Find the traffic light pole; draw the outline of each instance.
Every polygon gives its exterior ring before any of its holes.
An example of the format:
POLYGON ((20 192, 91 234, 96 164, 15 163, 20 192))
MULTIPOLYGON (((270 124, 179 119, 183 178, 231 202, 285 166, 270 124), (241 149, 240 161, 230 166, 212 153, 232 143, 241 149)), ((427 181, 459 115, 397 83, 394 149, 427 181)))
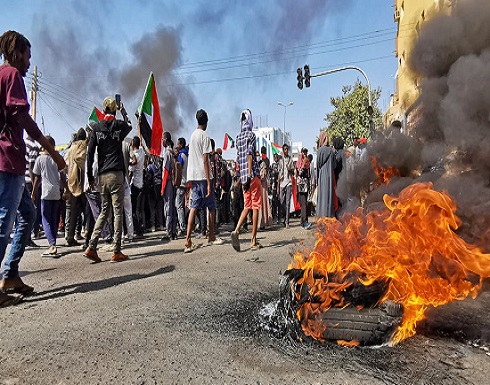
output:
POLYGON ((368 88, 368 98, 369 104, 368 109, 370 110, 370 114, 372 114, 372 104, 371 89, 370 82, 367 75, 361 68, 354 66, 346 66, 344 67, 343 67, 326 71, 310 75, 311 78, 316 77, 318 77, 338 72, 351 69, 359 71, 363 75, 366 80, 368 88))

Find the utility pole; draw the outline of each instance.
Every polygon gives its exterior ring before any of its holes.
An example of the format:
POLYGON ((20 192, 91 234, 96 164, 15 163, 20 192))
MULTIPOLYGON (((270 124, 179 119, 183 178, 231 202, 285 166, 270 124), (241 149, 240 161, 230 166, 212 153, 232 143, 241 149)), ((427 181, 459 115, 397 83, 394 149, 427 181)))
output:
POLYGON ((283 103, 278 101, 277 104, 282 107, 284 108, 284 112, 283 131, 283 144, 287 143, 289 146, 289 144, 286 140, 286 112, 287 108, 293 105, 295 103, 291 102, 290 102, 286 104, 283 103))
POLYGON ((30 111, 31 116, 34 121, 36 121, 36 114, 37 94, 37 76, 38 78, 37 71, 37 66, 34 66, 31 93, 31 99, 32 103, 30 111))

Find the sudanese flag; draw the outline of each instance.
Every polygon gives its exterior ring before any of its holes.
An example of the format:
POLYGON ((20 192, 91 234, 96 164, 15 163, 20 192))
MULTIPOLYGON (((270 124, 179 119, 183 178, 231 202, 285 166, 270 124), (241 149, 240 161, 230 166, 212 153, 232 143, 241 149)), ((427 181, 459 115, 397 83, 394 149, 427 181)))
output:
POLYGON ((150 73, 150 75, 143 99, 138 109, 139 121, 139 135, 144 144, 151 154, 162 157, 162 140, 163 128, 161 118, 156 85, 153 73, 150 73))

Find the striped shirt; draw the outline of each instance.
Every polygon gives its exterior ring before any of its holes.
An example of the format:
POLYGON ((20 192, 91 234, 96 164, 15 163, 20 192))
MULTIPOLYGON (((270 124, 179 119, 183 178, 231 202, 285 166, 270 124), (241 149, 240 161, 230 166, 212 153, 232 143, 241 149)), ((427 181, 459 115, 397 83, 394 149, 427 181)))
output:
POLYGON ((34 183, 31 179, 30 171, 34 166, 36 159, 39 155, 40 150, 36 142, 28 135, 24 140, 26 147, 26 153, 25 158, 26 162, 25 179, 25 183, 34 183))

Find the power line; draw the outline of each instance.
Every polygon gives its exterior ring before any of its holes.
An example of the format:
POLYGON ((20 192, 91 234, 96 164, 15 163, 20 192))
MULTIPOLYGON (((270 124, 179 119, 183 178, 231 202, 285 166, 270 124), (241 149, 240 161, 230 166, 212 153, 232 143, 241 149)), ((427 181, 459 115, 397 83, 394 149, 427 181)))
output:
MULTIPOLYGON (((272 62, 291 60, 299 56, 308 55, 317 55, 368 46, 382 43, 394 40, 394 38, 385 39, 363 44, 345 47, 340 47, 330 50, 315 52, 309 52, 308 50, 313 48, 317 49, 332 46, 337 46, 358 41, 370 40, 390 35, 398 30, 395 28, 386 28, 388 29, 377 30, 355 35, 300 46, 296 46, 281 50, 268 51, 217 59, 206 60, 184 64, 177 69, 176 72, 184 72, 176 74, 182 76, 194 73, 227 69, 272 62), (244 63, 234 66, 229 66, 213 68, 208 68, 217 65, 224 65, 232 63, 244 63), (289 55, 284 58, 280 58, 281 55, 289 55), (258 61, 251 62, 252 59, 258 59, 258 61), (273 59, 262 60, 269 57, 273 59)), ((70 78, 86 78, 84 79, 106 77, 107 75, 94 75, 90 76, 70 76, 70 78)), ((402 28, 397 33, 414 30, 413 28, 402 28)), ((398 36, 398 38, 403 38, 403 36, 398 36)))
MULTIPOLYGON (((170 87, 182 86, 203 84, 207 84, 232 81, 249 79, 258 78, 270 77, 291 74, 297 71, 284 71, 286 72, 270 73, 271 74, 252 75, 237 77, 225 78, 217 79, 202 81, 188 82, 184 83, 168 84, 164 85, 170 87)), ((357 64, 365 62, 375 61, 394 57, 391 55, 386 55, 386 56, 356 61, 346 62, 330 66, 329 69, 334 68, 340 66, 357 64)))
MULTIPOLYGON (((340 41, 340 45, 343 44, 348 40, 356 41, 376 38, 381 36, 390 35, 398 30, 395 28, 387 28, 387 29, 371 31, 363 34, 355 35, 348 37, 334 39, 321 42, 296 46, 283 50, 268 51, 230 57, 224 58, 193 62, 180 66, 181 69, 185 69, 194 67, 205 66, 216 64, 224 64, 236 61, 250 60, 251 58, 259 56, 272 56, 270 55, 279 56, 285 53, 293 53, 299 50, 300 51, 308 50, 310 48, 322 48, 328 46, 338 45, 339 43, 334 43, 340 41), (366 36, 382 32, 380 36, 366 36)), ((412 30, 408 28, 399 31, 412 30)))
POLYGON ((40 93, 40 99, 57 115, 75 132, 76 132, 75 128, 70 124, 66 118, 59 113, 48 101, 44 99, 42 95, 40 93))
MULTIPOLYGON (((50 91, 66 95, 72 99, 70 100, 76 100, 83 103, 87 104, 88 101, 91 104, 97 104, 97 102, 87 98, 85 98, 79 94, 69 90, 57 84, 53 83, 48 80, 44 79, 42 80, 38 79, 37 83, 40 88, 46 88, 50 91)), ((32 77, 28 78, 32 81, 32 77)))
MULTIPOLYGON (((198 69, 177 74, 182 76, 200 72, 215 71, 225 69, 244 67, 247 67, 252 65, 263 64, 279 61, 276 59, 270 59, 266 60, 252 62, 249 61, 242 64, 223 67, 212 68, 202 69, 198 69)), ((385 39, 379 41, 373 42, 369 44, 361 44, 353 46, 333 49, 319 52, 308 53, 308 56, 314 56, 329 53, 341 51, 348 49, 353 49, 378 44, 393 40, 391 39, 385 39)), ((281 59, 281 61, 292 60, 298 56, 291 56, 286 58, 281 59)))
POLYGON ((76 104, 78 103, 69 100, 60 98, 59 96, 50 92, 42 91, 38 91, 51 99, 57 100, 57 101, 80 111, 85 112, 91 109, 91 107, 85 106, 81 104, 76 104))

